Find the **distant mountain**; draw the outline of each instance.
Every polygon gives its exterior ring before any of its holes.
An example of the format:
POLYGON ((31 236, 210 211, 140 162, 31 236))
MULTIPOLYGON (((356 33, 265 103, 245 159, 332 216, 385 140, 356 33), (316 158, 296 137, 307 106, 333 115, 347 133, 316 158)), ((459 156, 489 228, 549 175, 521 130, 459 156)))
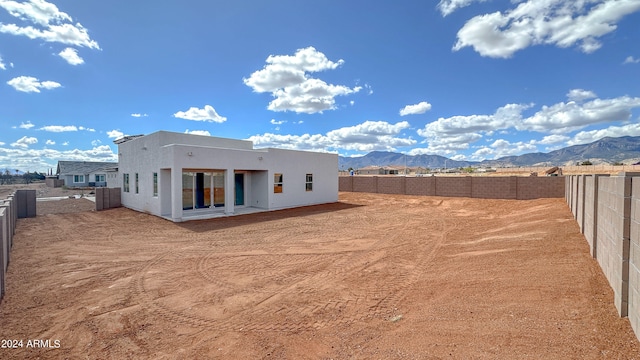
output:
POLYGON ((547 153, 532 153, 515 156, 504 157, 494 160, 486 160, 481 162, 463 161, 452 160, 438 155, 418 155, 414 156, 391 152, 375 151, 361 157, 339 157, 339 169, 345 169, 352 168, 357 169, 369 166, 399 166, 432 168, 455 168, 472 166, 493 167, 502 167, 523 166, 574 165, 579 162, 589 161, 594 164, 620 162, 631 159, 640 159, 640 137, 625 136, 616 138, 606 137, 589 144, 571 146, 547 153))
POLYGON ((352 168, 357 169, 369 166, 401 166, 431 168, 456 168, 461 167, 476 166, 479 162, 461 161, 452 160, 442 156, 436 155, 407 155, 391 152, 375 151, 367 154, 361 157, 344 157, 340 156, 338 161, 339 165, 339 169, 345 169, 352 168))

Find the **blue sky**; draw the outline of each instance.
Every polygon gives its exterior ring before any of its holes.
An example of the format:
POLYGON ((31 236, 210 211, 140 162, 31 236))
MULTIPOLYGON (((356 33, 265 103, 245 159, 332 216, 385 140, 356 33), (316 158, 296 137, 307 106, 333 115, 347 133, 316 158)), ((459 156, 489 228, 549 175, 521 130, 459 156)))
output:
POLYGON ((117 161, 117 147, 112 141, 123 135, 146 134, 161 130, 252 140, 255 146, 334 152, 344 156, 358 156, 377 150, 416 154, 436 154, 459 160, 481 160, 533 152, 545 152, 571 145, 588 143, 606 136, 640 136, 640 0, 561 0, 323 1, 154 1, 0 0, 0 168, 39 171, 55 168, 58 160, 117 161))

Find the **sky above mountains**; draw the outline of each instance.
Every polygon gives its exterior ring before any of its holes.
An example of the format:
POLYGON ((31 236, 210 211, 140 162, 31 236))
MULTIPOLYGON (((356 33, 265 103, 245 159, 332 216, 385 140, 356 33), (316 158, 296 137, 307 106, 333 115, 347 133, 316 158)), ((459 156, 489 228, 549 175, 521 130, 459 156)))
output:
POLYGON ((112 141, 124 135, 146 134, 161 130, 252 140, 255 146, 334 152, 344 156, 359 156, 375 150, 442 155, 453 159, 476 161, 533 152, 546 152, 572 145, 588 143, 606 136, 640 135, 640 0, 545 0, 337 1, 309 2, 289 0, 270 2, 253 0, 221 2, 181 0, 149 1, 0 0, 0 168, 39 171, 55 168, 58 160, 117 161, 117 146, 112 141))

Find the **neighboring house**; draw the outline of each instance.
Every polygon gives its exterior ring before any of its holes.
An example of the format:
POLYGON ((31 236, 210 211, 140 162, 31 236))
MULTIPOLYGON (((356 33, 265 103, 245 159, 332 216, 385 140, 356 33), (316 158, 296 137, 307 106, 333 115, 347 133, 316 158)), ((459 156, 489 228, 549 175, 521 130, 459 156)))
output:
POLYGON ((203 219, 249 212, 282 209, 338 201, 338 155, 334 154, 268 148, 255 150, 251 141, 229 139, 197 135, 160 131, 144 136, 128 136, 117 140, 119 158, 118 169, 122 190, 121 205, 134 210, 145 212, 177 222, 195 219, 203 219))
POLYGON ((58 161, 57 174, 59 180, 63 180, 66 187, 107 187, 107 169, 117 167, 117 163, 109 162, 95 162, 73 161, 58 161))
POLYGON ((391 167, 371 166, 366 166, 368 167, 361 168, 357 170, 359 176, 360 175, 397 175, 401 172, 396 168, 391 167))

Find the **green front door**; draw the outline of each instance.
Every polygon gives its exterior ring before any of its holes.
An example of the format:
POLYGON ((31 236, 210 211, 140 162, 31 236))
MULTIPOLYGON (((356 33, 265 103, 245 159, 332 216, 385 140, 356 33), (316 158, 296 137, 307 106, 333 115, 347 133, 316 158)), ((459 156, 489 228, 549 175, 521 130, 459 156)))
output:
POLYGON ((244 205, 245 200, 244 197, 244 174, 242 173, 235 173, 235 205, 244 205))

